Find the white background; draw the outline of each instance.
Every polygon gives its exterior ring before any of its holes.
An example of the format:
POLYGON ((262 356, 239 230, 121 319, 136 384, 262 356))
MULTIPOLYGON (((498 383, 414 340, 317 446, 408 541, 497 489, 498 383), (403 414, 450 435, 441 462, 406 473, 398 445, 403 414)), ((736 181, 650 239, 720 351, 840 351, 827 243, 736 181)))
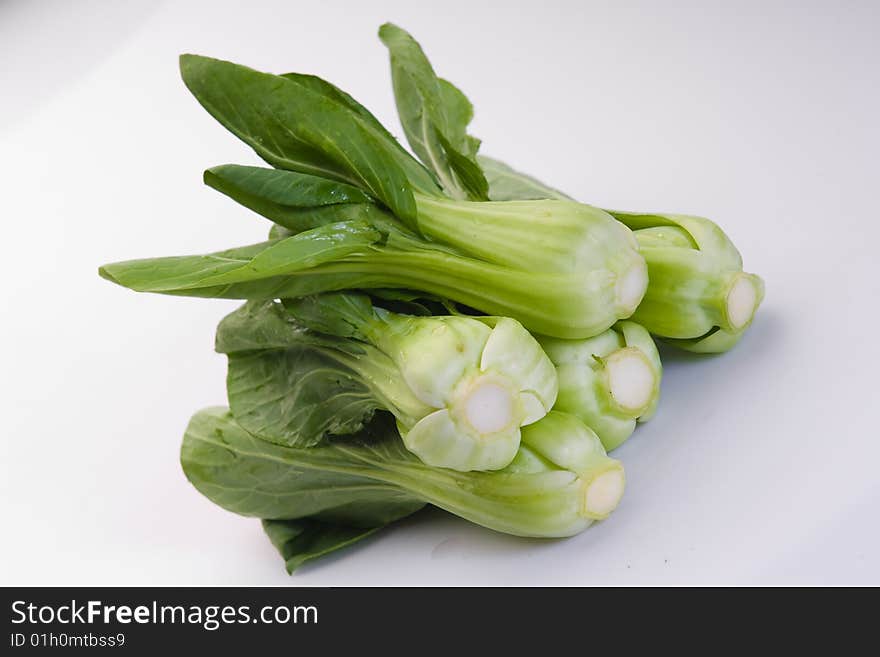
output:
POLYGON ((448 2, 24 2, 0 3, 0 208, 3 286, 0 376, 0 584, 796 584, 880 583, 880 432, 877 428, 880 209, 878 72, 880 17, 877 2, 778 3, 448 2), (289 576, 256 522, 214 507, 187 483, 177 461, 182 430, 196 408, 224 403, 225 358, 211 352, 214 326, 237 303, 134 294, 96 277, 97 264, 129 258, 206 251, 261 240, 267 223, 200 184, 201 170, 224 162, 257 162, 253 154, 202 111, 178 78, 176 57, 186 51, 226 58, 267 70, 317 73, 350 91, 398 135, 385 50, 374 34, 383 20, 396 21, 419 38, 440 74, 456 82, 477 106, 473 132, 484 139, 484 150, 598 206, 705 214, 722 224, 743 252, 747 269, 766 278, 768 297, 747 337, 730 353, 717 358, 668 358, 660 414, 617 453, 627 466, 628 493, 612 518, 567 541, 528 541, 497 534, 436 511, 421 514, 350 550, 289 576))

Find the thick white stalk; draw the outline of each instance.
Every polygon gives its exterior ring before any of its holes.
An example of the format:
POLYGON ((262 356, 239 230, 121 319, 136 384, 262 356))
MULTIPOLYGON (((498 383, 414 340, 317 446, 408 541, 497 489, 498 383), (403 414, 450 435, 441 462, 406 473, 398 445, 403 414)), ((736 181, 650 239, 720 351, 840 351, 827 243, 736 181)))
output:
POLYGON ((635 418, 639 417, 649 406, 656 391, 658 383, 657 376, 649 360, 642 351, 634 347, 625 347, 614 352, 604 360, 604 370, 607 378, 609 393, 612 399, 623 412, 635 418))
POLYGON ((726 296, 726 316, 733 330, 740 330, 749 324, 754 316, 759 302, 760 294, 751 277, 746 275, 737 275, 726 296))

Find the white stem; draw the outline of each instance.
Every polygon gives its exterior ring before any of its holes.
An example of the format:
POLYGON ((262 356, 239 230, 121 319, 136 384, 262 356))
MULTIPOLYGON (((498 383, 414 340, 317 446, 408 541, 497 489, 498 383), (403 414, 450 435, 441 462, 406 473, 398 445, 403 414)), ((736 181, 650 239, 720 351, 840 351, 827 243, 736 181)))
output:
POLYGON ((492 434, 509 428, 514 419, 514 406, 515 402, 509 390, 495 382, 489 381, 480 381, 470 389, 464 402, 464 414, 469 424, 480 434, 492 434))
POLYGON ((758 293, 753 282, 745 276, 739 276, 731 287, 726 299, 727 315, 731 325, 734 330, 742 329, 753 317, 758 300, 758 293))
POLYGON ((605 365, 611 397, 621 409, 631 414, 635 418, 648 407, 656 390, 657 376, 647 357, 639 349, 632 347, 627 347, 616 351, 605 359, 605 365))
POLYGON ((584 490, 584 516, 599 520, 606 518, 618 505, 622 497, 625 486, 625 477, 622 467, 618 466, 603 472, 588 482, 584 490))

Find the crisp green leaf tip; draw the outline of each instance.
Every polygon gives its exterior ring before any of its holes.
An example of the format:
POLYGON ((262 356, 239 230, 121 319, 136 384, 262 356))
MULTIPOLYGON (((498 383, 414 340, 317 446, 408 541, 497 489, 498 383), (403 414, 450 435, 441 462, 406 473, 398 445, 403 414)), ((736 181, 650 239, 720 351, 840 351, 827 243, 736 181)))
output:
POLYGON ((98 273, 100 277, 117 284, 119 284, 115 277, 108 271, 107 266, 100 266, 98 269, 98 273))

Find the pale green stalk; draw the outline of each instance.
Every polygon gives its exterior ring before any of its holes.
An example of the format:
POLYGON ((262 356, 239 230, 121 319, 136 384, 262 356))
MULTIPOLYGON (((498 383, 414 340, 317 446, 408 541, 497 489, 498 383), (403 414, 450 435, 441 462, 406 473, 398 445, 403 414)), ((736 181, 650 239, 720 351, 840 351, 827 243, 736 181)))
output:
POLYGON ((650 283, 647 292, 632 318, 653 333, 673 341, 680 347, 696 352, 715 352, 727 350, 736 343, 751 323, 764 295, 764 283, 758 276, 743 272, 741 255, 726 234, 712 221, 702 217, 667 214, 641 214, 612 211, 613 216, 632 229, 648 266, 650 283))
POLYGON ((623 321, 594 338, 579 340, 566 340, 542 337, 539 342, 556 367, 559 380, 559 394, 554 409, 574 415, 596 432, 607 450, 615 449, 633 433, 637 422, 644 422, 654 415, 659 399, 662 366, 656 346, 646 329, 632 321, 623 321))
MULTIPOLYGON (((607 211, 633 231, 647 265, 649 282, 646 292, 631 320, 640 324, 652 333, 686 350, 698 352, 722 352, 734 346, 751 323, 764 295, 764 284, 760 277, 743 271, 741 256, 727 235, 710 219, 688 215, 607 211)), ((480 156, 479 160, 489 182, 490 198, 494 200, 537 199, 543 198, 568 199, 566 195, 492 158, 480 156)))
POLYGON ((395 413, 401 435, 407 448, 428 464, 463 471, 501 469, 512 460, 520 443, 520 427, 536 422, 546 415, 556 400, 557 384, 555 369, 535 339, 515 320, 501 317, 492 328, 475 318, 460 316, 429 317, 405 315, 372 306, 367 296, 337 293, 284 301, 287 311, 305 325, 315 330, 350 339, 355 338, 369 343, 371 359, 384 362, 390 360, 396 369, 387 377, 397 378, 422 405, 417 414, 395 413), (377 350, 382 359, 372 355, 377 350))
POLYGON ((538 537, 563 537, 577 534, 598 519, 605 518, 618 505, 625 485, 622 464, 606 456, 598 438, 574 417, 555 412, 523 430, 523 446, 511 465, 498 472, 463 472, 427 466, 403 448, 397 436, 378 434, 306 449, 286 447, 255 438, 242 429, 224 408, 206 409, 193 417, 184 437, 180 458, 188 480, 202 493, 221 507, 243 515, 272 519, 329 517, 352 526, 375 526, 383 508, 417 508, 419 502, 427 502, 485 527, 514 535, 538 537), (246 496, 239 493, 243 484, 251 490, 246 496))

